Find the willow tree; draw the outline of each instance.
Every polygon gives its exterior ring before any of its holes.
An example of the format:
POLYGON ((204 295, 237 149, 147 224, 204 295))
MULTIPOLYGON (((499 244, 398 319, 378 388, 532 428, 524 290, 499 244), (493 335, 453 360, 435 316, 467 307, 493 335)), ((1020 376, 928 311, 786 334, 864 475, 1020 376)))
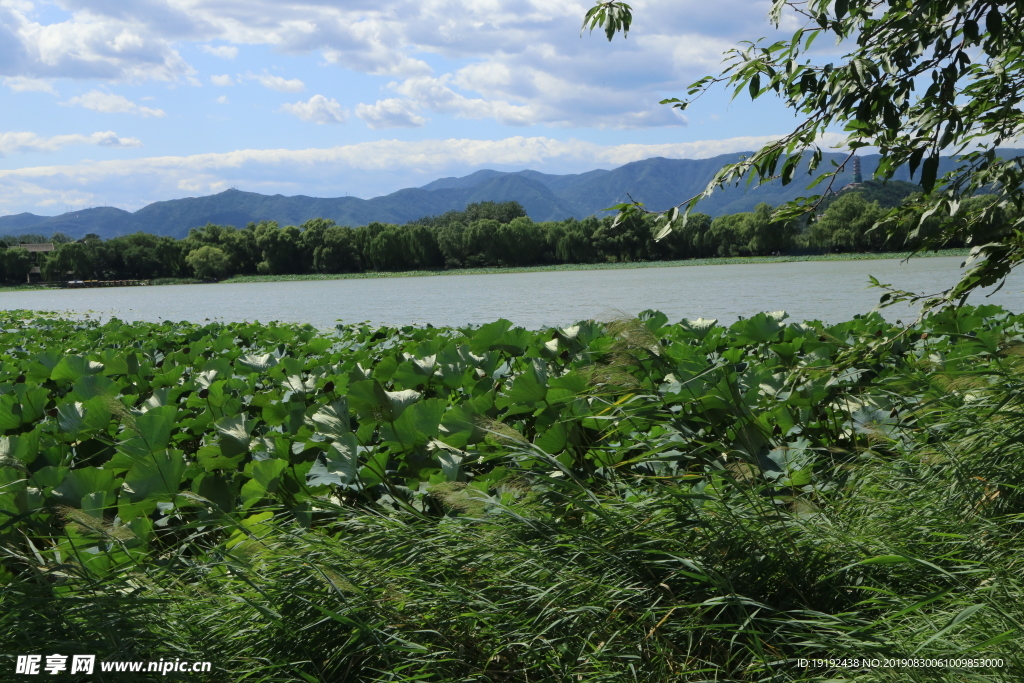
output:
MULTIPOLYGON (((799 168, 815 176, 808 189, 825 184, 818 194, 778 207, 776 217, 786 220, 813 211, 843 166, 820 172, 823 134, 841 130, 850 156, 865 147, 877 148, 881 156, 875 179, 888 180, 904 165, 924 189, 920 196, 887 212, 874 227, 892 234, 908 235, 920 252, 959 238, 972 248, 959 283, 940 295, 924 297, 891 290, 882 299, 924 298, 926 309, 944 302, 961 302, 975 288, 1003 283, 1009 272, 1024 259, 1024 157, 997 154, 997 147, 1017 140, 1024 130, 1024 3, 975 0, 774 0, 767 20, 777 28, 787 14, 803 24, 789 39, 768 43, 763 39, 743 43, 725 53, 724 70, 689 85, 686 99, 672 98, 661 102, 683 110, 710 88, 725 87, 754 100, 767 96, 779 98, 799 116, 794 130, 733 164, 721 168, 704 192, 660 213, 661 237, 683 225, 694 206, 718 187, 748 179, 760 184, 778 178, 784 185, 793 182, 799 168), (836 63, 824 63, 809 53, 815 41, 825 38, 836 40, 843 55, 836 63), (938 173, 940 156, 953 156, 956 168, 940 177, 938 173), (963 202, 980 191, 993 194, 994 202, 963 202)), ((597 3, 585 16, 584 29, 602 28, 610 41, 618 31, 627 32, 633 19, 630 5, 614 1, 597 3)), ((620 217, 645 209, 637 204, 619 204, 620 217)))

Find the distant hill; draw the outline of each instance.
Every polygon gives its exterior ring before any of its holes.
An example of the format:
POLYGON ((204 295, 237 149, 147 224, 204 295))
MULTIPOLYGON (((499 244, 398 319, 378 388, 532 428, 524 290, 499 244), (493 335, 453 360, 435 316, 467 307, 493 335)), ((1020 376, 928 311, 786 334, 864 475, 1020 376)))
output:
MULTIPOLYGON (((921 187, 916 184, 904 181, 895 180, 884 183, 880 181, 868 180, 859 185, 850 186, 847 191, 859 193, 867 202, 878 202, 882 208, 891 208, 899 205, 910 195, 921 191, 921 187)), ((823 202, 819 210, 823 210, 845 192, 836 195, 832 195, 823 202)))
MULTIPOLYGON (((470 203, 485 201, 518 201, 536 222, 602 214, 604 208, 634 198, 654 210, 662 210, 701 192, 720 167, 739 159, 743 154, 731 154, 700 160, 653 158, 626 164, 612 170, 599 169, 579 174, 555 175, 533 171, 503 172, 485 169, 463 177, 441 178, 419 188, 409 188, 368 200, 352 197, 326 198, 258 194, 231 189, 211 196, 155 202, 133 213, 110 207, 92 208, 49 217, 25 213, 0 217, 0 235, 62 232, 75 239, 91 233, 107 238, 139 231, 182 238, 192 228, 211 223, 240 226, 264 220, 297 225, 313 218, 329 218, 342 225, 361 226, 375 221, 401 224, 426 216, 464 209, 470 203)), ((784 188, 778 180, 750 190, 744 185, 717 191, 697 208, 713 216, 750 211, 761 201, 776 205, 808 194, 809 175, 800 172, 794 182, 784 188)), ((879 155, 861 156, 864 178, 869 178, 878 165, 879 155)), ((825 154, 820 168, 826 170, 846 159, 843 154, 825 154)), ((833 183, 836 191, 853 181, 852 164, 833 183)), ((941 159, 939 175, 954 167, 950 158, 941 159)), ((898 170, 895 180, 910 181, 906 168, 898 170)), ((1023 151, 1006 149, 1003 154, 1017 154, 1023 151)))

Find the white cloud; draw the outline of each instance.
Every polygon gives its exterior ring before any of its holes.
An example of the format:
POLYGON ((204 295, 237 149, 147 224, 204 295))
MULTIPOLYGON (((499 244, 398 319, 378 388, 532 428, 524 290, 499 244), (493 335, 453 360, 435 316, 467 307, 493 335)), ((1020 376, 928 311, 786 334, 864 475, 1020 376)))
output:
POLYGON ((269 74, 265 72, 262 74, 257 74, 247 73, 245 77, 251 80, 256 80, 265 87, 279 92, 290 93, 297 93, 305 90, 305 84, 299 79, 286 79, 283 77, 269 74))
POLYGON ((10 153, 54 152, 71 145, 92 145, 117 148, 132 147, 142 147, 142 142, 135 138, 118 137, 114 131, 95 132, 89 136, 78 134, 60 135, 48 137, 43 137, 31 132, 12 132, 0 133, 0 157, 10 153))
POLYGON ((222 75, 211 75, 210 80, 213 85, 222 87, 226 87, 234 85, 234 82, 231 76, 227 74, 222 75))
POLYGON ((126 16, 118 8, 120 4, 103 7, 86 0, 72 0, 68 5, 77 6, 67 20, 43 24, 34 19, 34 10, 29 3, 0 3, 0 73, 28 78, 53 78, 98 79, 110 81, 130 81, 153 80, 176 81, 188 77, 194 72, 172 45, 182 34, 174 35, 175 28, 187 34, 191 32, 182 21, 159 20, 153 15, 148 21, 126 16))
POLYGON ((420 107, 425 107, 440 112, 454 113, 458 117, 478 119, 493 118, 506 125, 528 125, 539 122, 541 117, 535 105, 515 105, 503 100, 490 100, 478 98, 469 98, 455 91, 448 86, 449 78, 420 77, 407 80, 393 88, 420 107))
MULTIPOLYGON (((366 74, 397 79, 396 94, 412 102, 405 109, 419 112, 405 118, 406 126, 427 110, 514 125, 592 126, 601 128, 679 125, 683 120, 656 102, 668 93, 677 93, 698 76, 717 71, 723 50, 740 40, 773 33, 764 20, 771 0, 647 0, 638 4, 630 39, 607 42, 599 32, 579 38, 579 22, 589 3, 554 3, 541 0, 349 0, 342 4, 315 0, 146 0, 119 3, 112 0, 61 0, 60 6, 71 13, 67 20, 44 24, 35 19, 30 3, 0 3, 0 70, 0 74, 30 78, 65 77, 128 81, 146 80, 189 81, 195 71, 178 53, 175 46, 192 43, 208 54, 232 60, 241 45, 264 45, 284 54, 321 54, 326 62, 366 74)), ((251 78, 276 91, 294 93, 304 90, 304 82, 265 73, 251 78)), ((383 122, 394 103, 374 104, 383 122)), ((789 36, 796 26, 788 19, 783 28, 789 36)))
POLYGON ((103 113, 122 113, 137 114, 147 117, 165 117, 165 112, 160 109, 141 106, 120 95, 97 90, 93 90, 84 95, 73 97, 63 104, 71 106, 79 106, 103 113))
POLYGON ((383 100, 393 106, 400 101, 406 112, 429 110, 470 119, 492 119, 503 125, 522 126, 541 124, 560 126, 586 125, 598 128, 634 128, 686 124, 686 119, 675 110, 659 105, 655 98, 647 98, 647 103, 639 93, 618 97, 591 86, 567 82, 536 70, 522 69, 515 77, 533 79, 530 88, 535 93, 527 96, 517 95, 512 88, 496 88, 492 84, 511 81, 510 71, 500 65, 480 65, 474 69, 466 69, 455 75, 447 74, 439 78, 429 77, 410 78, 401 83, 391 82, 390 89, 403 96, 405 100, 383 100), (485 97, 469 97, 455 90, 456 83, 467 89, 485 93, 485 97), (625 111, 621 101, 631 99, 645 105, 638 108, 635 103, 625 111), (504 98, 504 93, 528 103, 517 104, 504 98))
MULTIPOLYGON (((356 170, 395 170, 409 167, 439 169, 454 165, 467 167, 541 165, 556 161, 569 161, 586 166, 609 164, 619 165, 656 156, 693 159, 708 158, 726 153, 751 150, 782 136, 774 135, 674 143, 602 145, 587 141, 518 136, 496 140, 460 139, 408 141, 396 140, 381 140, 327 148, 290 149, 246 149, 229 152, 105 161, 72 165, 0 170, 0 178, 65 176, 75 178, 128 176, 165 170, 213 171, 241 168, 248 165, 264 165, 278 167, 290 164, 321 164, 356 170)), ((846 139, 841 134, 831 134, 822 141, 829 144, 846 139)))
POLYGON ((280 109, 295 116, 304 121, 320 124, 340 124, 345 122, 348 114, 334 98, 329 99, 322 95, 313 95, 307 102, 285 103, 280 109))
POLYGON ((220 104, 225 105, 229 103, 229 99, 226 95, 222 95, 216 98, 216 102, 220 104))
POLYGON ((31 12, 34 8, 34 4, 29 0, 0 0, 0 7, 5 7, 17 10, 21 12, 31 12))
POLYGON ((391 98, 381 100, 372 105, 359 103, 356 108, 356 115, 366 123, 369 128, 376 129, 402 127, 421 127, 426 123, 426 119, 420 116, 416 112, 417 105, 409 100, 391 98))
POLYGON ((430 74, 432 70, 425 61, 400 54, 400 52, 373 39, 361 41, 364 49, 340 49, 329 47, 323 49, 322 54, 328 63, 338 64, 353 70, 379 76, 417 76, 430 74))
POLYGON ((93 133, 89 138, 93 144, 105 147, 117 148, 136 147, 142 147, 141 141, 136 138, 124 137, 119 137, 111 131, 93 133))
POLYGON ((219 46, 201 45, 200 48, 203 52, 223 59, 232 60, 238 56, 239 50, 237 46, 219 46))
POLYGON ((21 76, 3 78, 3 84, 15 92, 42 92, 56 95, 58 94, 49 81, 42 79, 28 78, 21 76))
POLYGON ((193 177, 191 178, 184 178, 178 181, 177 188, 191 193, 197 194, 205 192, 215 192, 215 187, 218 183, 211 183, 208 178, 199 178, 193 177))

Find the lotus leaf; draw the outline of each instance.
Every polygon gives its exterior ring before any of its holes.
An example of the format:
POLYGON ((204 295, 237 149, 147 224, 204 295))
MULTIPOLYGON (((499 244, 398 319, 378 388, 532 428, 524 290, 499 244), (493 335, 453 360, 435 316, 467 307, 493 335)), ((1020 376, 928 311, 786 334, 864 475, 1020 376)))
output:
POLYGON ((50 379, 58 381, 62 380, 74 383, 83 377, 101 372, 104 367, 102 363, 91 361, 81 356, 65 356, 60 361, 53 369, 50 375, 50 379))
POLYGON ((170 450, 161 450, 147 455, 139 460, 125 475, 123 489, 132 503, 144 501, 170 501, 179 490, 186 467, 183 455, 180 451, 170 450))
POLYGON ((359 470, 359 449, 354 434, 348 433, 339 436, 336 441, 332 443, 327 453, 320 456, 310 469, 307 476, 307 481, 310 486, 320 486, 328 484, 349 485, 355 483, 359 470))

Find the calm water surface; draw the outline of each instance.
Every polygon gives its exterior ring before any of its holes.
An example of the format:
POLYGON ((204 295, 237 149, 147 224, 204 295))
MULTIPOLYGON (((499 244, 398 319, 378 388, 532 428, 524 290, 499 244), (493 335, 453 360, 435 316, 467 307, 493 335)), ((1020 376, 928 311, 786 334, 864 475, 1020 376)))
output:
MULTIPOLYGON (((338 321, 399 325, 431 323, 440 326, 486 323, 502 317, 529 328, 569 324, 579 320, 637 313, 646 309, 660 309, 673 320, 702 317, 728 322, 763 311, 786 310, 793 319, 839 322, 873 309, 882 291, 868 288, 870 274, 898 288, 938 293, 956 280, 962 257, 916 258, 905 264, 898 260, 831 261, 626 269, 237 284, 159 286, 18 292, 0 292, 0 308, 49 310, 134 321, 186 320, 279 321, 310 323, 321 328, 333 327, 338 321)), ((973 303, 999 303, 1014 312, 1024 311, 1024 277, 1017 272, 1000 292, 988 299, 977 295, 973 303)), ((904 305, 883 310, 887 319, 910 321, 915 311, 904 305)))

